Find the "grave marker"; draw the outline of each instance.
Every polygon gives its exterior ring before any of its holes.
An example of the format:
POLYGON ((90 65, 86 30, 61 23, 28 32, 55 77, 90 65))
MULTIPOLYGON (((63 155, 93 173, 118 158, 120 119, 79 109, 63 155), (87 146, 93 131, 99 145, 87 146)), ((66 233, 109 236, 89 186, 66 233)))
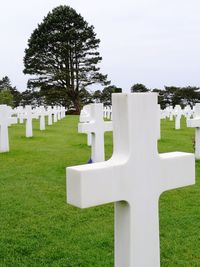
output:
POLYGON ((48 118, 48 125, 52 125, 52 119, 53 111, 51 106, 48 106, 47 110, 48 118))
POLYGON ((17 117, 11 117, 10 112, 10 107, 9 107, 6 105, 0 105, 0 152, 8 152, 9 150, 9 139, 8 126, 10 126, 12 124, 16 124, 17 122, 17 117))
POLYGON ((83 208, 87 208, 113 202, 115 202, 115 267, 160 267, 159 233, 159 198, 162 192, 173 189, 193 184, 195 183, 195 163, 193 154, 178 152, 159 154, 157 150, 157 123, 158 118, 157 95, 153 93, 146 93, 134 94, 113 94, 113 124, 114 152, 112 157, 109 161, 87 165, 71 167, 67 168, 67 202, 77 207, 83 208))
MULTIPOLYGON (((90 122, 91 118, 92 120, 91 115, 91 110, 90 103, 89 105, 85 105, 81 111, 79 121, 82 123, 90 122)), ((91 146, 92 140, 92 135, 93 134, 89 133, 87 135, 87 145, 90 146, 91 146)))
POLYGON ((194 114, 194 118, 192 119, 188 119, 187 122, 187 127, 195 128, 195 155, 196 159, 200 159, 200 103, 198 103, 195 105, 194 114))
POLYGON ((24 119, 26 119, 26 137, 32 137, 33 135, 32 125, 32 121, 35 117, 36 118, 38 119, 38 115, 33 113, 32 107, 30 105, 26 105, 25 108, 24 115, 24 119))
POLYGON ((104 143, 104 133, 107 131, 112 131, 112 122, 105 122, 103 118, 103 104, 99 103, 101 104, 90 104, 90 112, 91 119, 89 122, 81 123, 78 124, 78 130, 81 134, 82 133, 92 134, 91 147, 92 153, 91 151, 91 156, 92 162, 100 162, 105 160, 104 143))
POLYGON ((180 129, 180 125, 182 114, 182 110, 180 105, 176 105, 174 109, 175 123, 175 129, 180 129))

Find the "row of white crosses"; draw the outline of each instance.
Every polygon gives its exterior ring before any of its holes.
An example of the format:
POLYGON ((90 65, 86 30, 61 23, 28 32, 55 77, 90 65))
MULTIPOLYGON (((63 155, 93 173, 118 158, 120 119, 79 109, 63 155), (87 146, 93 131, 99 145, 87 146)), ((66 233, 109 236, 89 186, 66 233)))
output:
POLYGON ((189 106, 187 106, 182 110, 180 105, 176 105, 174 109, 173 110, 171 109, 169 110, 172 110, 172 114, 175 116, 175 129, 180 129, 180 124, 181 116, 184 115, 186 119, 187 125, 187 127, 194 128, 195 128, 195 155, 196 159, 200 159, 200 103, 196 103, 196 105, 192 108, 189 106))
POLYGON ((174 108, 171 106, 168 107, 163 110, 161 110, 161 118, 164 119, 168 118, 172 121, 174 117, 175 119, 175 129, 179 129, 181 128, 180 124, 181 120, 181 118, 183 115, 186 119, 187 120, 191 118, 194 114, 194 108, 192 109, 188 104, 183 110, 180 105, 176 105, 174 108))
POLYGON ((19 115, 19 110, 17 110, 19 118, 19 119, 22 123, 25 118, 26 122, 26 137, 32 137, 33 135, 33 131, 32 120, 35 119, 39 119, 40 125, 40 129, 41 131, 45 130, 45 116, 48 116, 48 125, 52 125, 53 121, 52 119, 52 115, 54 119, 54 123, 61 119, 65 116, 65 112, 66 110, 62 107, 53 107, 48 106, 46 110, 44 106, 41 106, 34 109, 29 105, 25 106, 25 108, 21 109, 20 107, 20 113, 19 115))
POLYGON ((8 127, 12 124, 17 123, 18 119, 20 123, 23 123, 25 119, 26 129, 26 137, 32 137, 33 135, 33 131, 32 120, 35 119, 40 119, 40 129, 41 131, 45 130, 45 116, 48 116, 48 125, 52 125, 52 114, 54 117, 54 122, 56 122, 61 119, 65 117, 65 111, 66 111, 64 107, 53 107, 55 108, 48 107, 47 110, 42 106, 33 110, 31 106, 19 107, 14 110, 10 107, 6 105, 0 105, 0 152, 8 152, 9 150, 9 142, 8 127), (18 116, 15 117, 11 116, 14 114, 18 116))
MULTIPOLYGON (((159 154, 157 150, 157 143, 158 135, 157 131, 158 119, 157 96, 155 93, 141 94, 113 94, 113 137, 114 149, 113 156, 108 161, 67 168, 67 202, 70 204, 80 208, 87 208, 113 202, 115 202, 115 267, 160 267, 159 223, 159 198, 162 192, 173 189, 194 184, 195 182, 195 160, 193 154, 178 152, 159 154)), ((102 133, 104 130, 104 125, 101 121, 101 127, 98 131, 102 133)))

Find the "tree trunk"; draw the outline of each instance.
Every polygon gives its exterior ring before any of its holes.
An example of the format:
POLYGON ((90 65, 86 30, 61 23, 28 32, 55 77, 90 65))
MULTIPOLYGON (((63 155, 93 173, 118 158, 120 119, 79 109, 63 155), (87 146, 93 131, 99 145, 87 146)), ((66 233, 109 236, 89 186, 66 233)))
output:
POLYGON ((72 99, 74 106, 75 110, 75 114, 78 115, 80 115, 81 108, 81 104, 80 100, 79 95, 76 95, 74 99, 72 99))

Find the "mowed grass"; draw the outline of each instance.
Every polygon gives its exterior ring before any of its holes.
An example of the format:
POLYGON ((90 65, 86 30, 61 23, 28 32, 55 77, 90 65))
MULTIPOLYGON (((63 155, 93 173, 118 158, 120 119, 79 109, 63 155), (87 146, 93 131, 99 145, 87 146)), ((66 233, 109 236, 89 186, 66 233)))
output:
MULTIPOLYGON (((52 126, 48 126, 46 131, 40 132, 38 122, 34 120, 34 137, 29 139, 25 138, 25 125, 13 125, 10 129, 10 145, 11 151, 0 155, 0 266, 19 267, 59 266, 72 267, 101 267, 114 266, 114 211, 113 204, 82 210, 66 204, 66 167, 86 163, 90 156, 90 149, 86 144, 86 136, 77 132, 78 116, 68 116, 52 126)), ((200 163, 196 161, 196 185, 164 193, 160 199, 160 228, 161 250, 161 267, 168 266, 191 267, 200 266, 200 163)), ((180 151, 193 152, 193 145, 194 129, 186 129, 184 120, 182 120, 182 130, 174 130, 174 122, 162 120, 162 138, 159 142, 159 152, 180 151)), ((112 154, 112 133, 107 133, 105 137, 106 156, 107 160, 112 154)))

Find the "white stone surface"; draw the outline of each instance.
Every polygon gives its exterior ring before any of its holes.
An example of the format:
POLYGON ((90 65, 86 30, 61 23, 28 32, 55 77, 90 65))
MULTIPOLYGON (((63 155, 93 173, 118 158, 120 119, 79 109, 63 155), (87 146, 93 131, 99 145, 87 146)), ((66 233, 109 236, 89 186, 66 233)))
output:
POLYGON ((158 118, 157 113, 157 96, 155 93, 141 94, 113 94, 113 124, 114 152, 112 158, 105 162, 67 168, 67 202, 77 207, 83 208, 87 208, 112 202, 115 202, 115 267, 160 267, 159 237, 159 196, 165 191, 193 184, 195 183, 195 162, 193 154, 177 152, 161 154, 157 151, 157 123, 158 118))
POLYGON ((66 114, 64 113, 68 110, 64 109, 66 108, 62 106, 61 109, 61 118, 65 118, 66 114))
POLYGON ((200 159, 200 103, 198 103, 195 105, 194 114, 194 118, 192 119, 188 119, 187 122, 187 127, 195 128, 195 155, 196 159, 200 159))
POLYGON ((61 120, 61 107, 59 106, 57 106, 57 119, 60 120, 61 120))
POLYGON ((161 138, 161 121, 160 123, 161 117, 161 109, 159 103, 157 106, 157 112, 158 116, 157 125, 158 139, 159 141, 161 138))
POLYGON ((0 105, 0 152, 8 152, 9 150, 9 139, 8 126, 12 124, 16 124, 17 122, 17 117, 12 117, 10 113, 10 107, 6 105, 0 105))
POLYGON ((16 111, 18 119, 19 119, 19 123, 22 124, 23 124, 24 120, 23 118, 24 112, 24 108, 22 106, 18 106, 20 107, 17 107, 16 111))
POLYGON ((48 125, 52 125, 53 123, 52 117, 53 115, 53 110, 51 106, 48 106, 47 110, 48 120, 48 125))
POLYGON ((191 118, 192 114, 193 113, 191 108, 190 105, 187 105, 184 109, 184 114, 187 120, 191 118))
POLYGON ((45 110, 44 106, 40 106, 38 110, 38 113, 40 125, 40 129, 41 131, 45 130, 45 117, 47 114, 46 110, 45 110))
POLYGON ((91 151, 92 149, 91 156, 92 162, 100 162, 105 160, 104 143, 104 133, 107 131, 112 131, 112 122, 105 122, 103 118, 103 104, 99 103, 97 104, 90 104, 90 108, 91 108, 90 112, 91 120, 88 122, 83 123, 79 123, 78 128, 78 132, 83 133, 90 134, 92 135, 91 146, 91 151))
POLYGON ((181 106, 180 105, 176 105, 174 109, 175 123, 175 129, 177 130, 181 128, 180 121, 181 123, 182 111, 181 106))
POLYGON ((58 120, 58 111, 56 107, 54 107, 53 110, 53 121, 55 124, 58 120))
MULTIPOLYGON (((85 105, 81 111, 79 119, 79 122, 84 123, 88 123, 92 120, 91 115, 91 105, 89 104, 87 105, 85 105)), ((87 145, 90 146, 91 146, 92 142, 92 135, 91 133, 87 133, 87 145)))
POLYGON ((34 119, 38 119, 38 115, 36 114, 34 114, 34 113, 31 106, 29 105, 27 105, 25 106, 24 119, 26 119, 26 137, 28 137, 28 138, 33 136, 33 132, 32 121, 34 119))

